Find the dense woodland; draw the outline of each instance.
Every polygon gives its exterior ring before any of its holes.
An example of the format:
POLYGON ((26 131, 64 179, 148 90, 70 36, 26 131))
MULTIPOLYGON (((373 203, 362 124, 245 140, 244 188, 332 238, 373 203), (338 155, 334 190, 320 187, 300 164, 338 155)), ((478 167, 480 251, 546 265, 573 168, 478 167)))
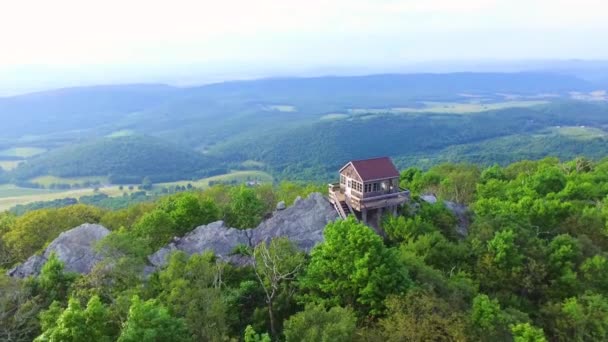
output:
POLYGON ((19 216, 9 213, 0 214, 0 264, 5 270, 42 249, 61 232, 85 222, 98 222, 113 230, 98 246, 106 258, 88 276, 64 272, 62 262, 51 257, 38 277, 21 280, 0 275, 0 340, 13 341, 253 341, 595 341, 608 340, 608 161, 596 161, 580 158, 561 163, 554 157, 535 161, 521 161, 502 167, 480 168, 471 164, 442 164, 425 171, 410 167, 402 172, 401 185, 412 190, 413 200, 395 217, 384 218, 385 238, 351 218, 327 224, 324 241, 307 256, 282 237, 249 249, 243 246, 233 252, 251 257, 252 265, 239 267, 221 262, 210 252, 189 257, 179 251, 171 255, 167 266, 145 278, 145 257, 177 235, 182 235, 199 225, 222 219, 234 228, 255 227, 280 199, 292 204, 294 197, 324 188, 283 183, 275 187, 216 186, 204 191, 188 191, 115 211, 80 204, 57 209, 34 210, 19 216), (428 193, 470 206, 470 223, 464 236, 457 228, 458 220, 442 203, 430 204, 420 200, 419 195, 428 193))

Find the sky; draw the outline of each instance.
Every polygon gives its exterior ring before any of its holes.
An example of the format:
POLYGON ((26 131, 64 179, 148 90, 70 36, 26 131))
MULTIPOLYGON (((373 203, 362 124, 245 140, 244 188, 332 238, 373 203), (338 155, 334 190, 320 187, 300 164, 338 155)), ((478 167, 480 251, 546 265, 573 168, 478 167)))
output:
POLYGON ((310 70, 327 71, 360 68, 364 70, 388 69, 437 61, 567 59, 608 60, 608 2, 604 0, 288 0, 52 0, 0 0, 0 93, 54 85, 104 82, 163 81, 185 83, 226 78, 295 73, 310 70))

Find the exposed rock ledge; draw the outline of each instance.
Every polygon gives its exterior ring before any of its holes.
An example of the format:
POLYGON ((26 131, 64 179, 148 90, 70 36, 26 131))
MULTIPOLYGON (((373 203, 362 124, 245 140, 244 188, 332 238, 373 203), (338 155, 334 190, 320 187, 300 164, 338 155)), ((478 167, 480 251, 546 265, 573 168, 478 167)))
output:
POLYGON ((236 246, 243 245, 252 247, 263 241, 283 236, 288 238, 301 249, 308 251, 323 239, 323 231, 326 225, 338 217, 333 207, 320 193, 314 193, 305 199, 297 199, 293 205, 286 209, 275 211, 274 215, 263 222, 255 229, 242 230, 226 227, 223 221, 214 222, 207 225, 198 227, 181 238, 177 238, 166 246, 162 248, 147 258, 154 267, 165 265, 167 256, 173 251, 180 250, 190 255, 212 249, 219 258, 237 263, 242 263, 242 257, 230 255, 236 246))
MULTIPOLYGON (((324 196, 319 193, 314 193, 305 199, 297 198, 293 206, 284 209, 275 211, 271 217, 260 224, 257 228, 243 230, 227 227, 222 220, 198 227, 181 238, 176 238, 167 245, 148 257, 151 267, 146 268, 148 272, 165 264, 167 256, 173 251, 180 250, 190 255, 208 250, 212 250, 221 259, 237 263, 243 263, 242 257, 230 255, 236 246, 241 245, 254 246, 262 241, 277 237, 285 236, 295 243, 299 248, 308 251, 323 239, 323 231, 327 223, 334 220, 338 217, 334 209, 324 196)), ((34 255, 25 262, 8 271, 8 275, 16 277, 25 277, 31 275, 37 275, 52 252, 56 253, 59 259, 65 262, 65 270, 83 273, 89 273, 94 265, 101 260, 101 256, 94 251, 95 243, 110 233, 103 225, 85 224, 63 233, 51 243, 42 255, 34 255)))
POLYGON ((87 273, 91 271, 94 265, 102 259, 102 256, 95 252, 94 247, 95 243, 110 233, 110 231, 101 225, 93 224, 84 224, 62 233, 45 249, 42 255, 33 255, 23 263, 8 271, 8 275, 15 277, 26 277, 30 275, 37 275, 50 256, 54 252, 60 260, 64 262, 66 271, 82 273, 87 273))

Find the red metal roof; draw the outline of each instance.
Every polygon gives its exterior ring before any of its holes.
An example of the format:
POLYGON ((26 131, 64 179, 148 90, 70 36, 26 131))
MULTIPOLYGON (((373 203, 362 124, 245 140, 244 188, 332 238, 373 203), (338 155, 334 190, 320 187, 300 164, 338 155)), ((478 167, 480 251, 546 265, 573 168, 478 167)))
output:
POLYGON ((340 171, 341 171, 351 163, 364 182, 367 181, 390 178, 399 177, 399 172, 389 157, 382 157, 370 159, 352 161, 345 165, 340 171))

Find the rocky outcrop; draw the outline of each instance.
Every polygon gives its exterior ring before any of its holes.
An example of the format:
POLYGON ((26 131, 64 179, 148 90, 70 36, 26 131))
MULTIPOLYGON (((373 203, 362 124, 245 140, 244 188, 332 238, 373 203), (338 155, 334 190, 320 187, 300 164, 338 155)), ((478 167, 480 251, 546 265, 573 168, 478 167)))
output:
MULTIPOLYGON (((458 222, 456 229, 457 233, 465 237, 468 233, 468 229, 470 222, 468 208, 466 205, 457 203, 450 201, 443 201, 443 203, 448 210, 457 218, 458 222)), ((434 204, 438 202, 438 200, 436 196, 432 194, 426 194, 419 197, 427 203, 434 204)))
MULTIPOLYGON (((240 255, 233 254, 236 247, 242 245, 253 247, 262 242, 277 237, 287 237, 303 250, 308 251, 323 239, 323 231, 326 225, 338 217, 334 209, 325 197, 318 193, 313 193, 305 199, 297 198, 292 206, 282 209, 278 208, 271 217, 260 224, 257 228, 244 230, 227 227, 222 220, 198 227, 181 238, 175 238, 167 245, 148 257, 150 265, 144 273, 150 273, 167 262, 167 258, 173 251, 180 250, 190 255, 207 251, 213 251, 220 259, 239 264, 247 263, 248 259, 240 255)), ((25 262, 9 271, 9 276, 22 277, 38 274, 51 253, 55 252, 58 258, 65 263, 65 270, 82 273, 88 273, 103 257, 94 251, 94 245, 101 239, 110 233, 104 226, 89 224, 85 224, 63 233, 49 245, 42 255, 34 255, 25 262)))
POLYGON ((289 238, 295 245, 304 250, 308 251, 318 243, 323 240, 323 231, 328 222, 335 220, 338 216, 335 210, 325 197, 318 193, 313 193, 305 199, 296 200, 292 206, 284 210, 275 212, 272 217, 264 221, 256 228, 249 231, 251 239, 251 245, 255 246, 263 241, 267 241, 273 238, 283 236, 289 238))
POLYGON ((95 264, 99 262, 102 258, 93 248, 96 243, 111 232, 101 225, 93 224, 84 224, 62 233, 47 247, 41 255, 35 255, 31 257, 23 263, 8 271, 8 275, 15 277, 25 277, 38 274, 44 264, 53 253, 64 263, 66 271, 82 273, 89 273, 95 264))
POLYGON ((169 244, 148 257, 149 262, 155 267, 159 267, 165 264, 168 256, 174 251, 179 250, 191 255, 197 253, 201 253, 207 250, 212 250, 220 259, 229 260, 234 248, 241 244, 249 246, 250 241, 246 231, 228 227, 222 221, 219 221, 198 227, 181 238, 176 238, 169 244))
POLYGON ((252 248, 261 242, 277 237, 287 237, 297 246, 303 250, 308 251, 323 239, 323 231, 326 225, 338 217, 336 212, 326 198, 319 193, 314 193, 305 199, 297 199, 292 206, 282 210, 275 211, 271 217, 260 224, 256 229, 239 230, 225 226, 224 222, 220 221, 199 227, 181 238, 176 239, 149 257, 150 262, 153 266, 159 267, 165 264, 168 256, 172 251, 180 250, 190 255, 212 249, 219 258, 239 264, 246 262, 242 256, 231 255, 237 245, 245 245, 252 248))
POLYGON ((456 228, 457 233, 465 238, 467 236, 470 223, 468 207, 466 205, 453 202, 449 201, 444 201, 444 204, 448 210, 450 210, 458 220, 458 224, 456 228))

